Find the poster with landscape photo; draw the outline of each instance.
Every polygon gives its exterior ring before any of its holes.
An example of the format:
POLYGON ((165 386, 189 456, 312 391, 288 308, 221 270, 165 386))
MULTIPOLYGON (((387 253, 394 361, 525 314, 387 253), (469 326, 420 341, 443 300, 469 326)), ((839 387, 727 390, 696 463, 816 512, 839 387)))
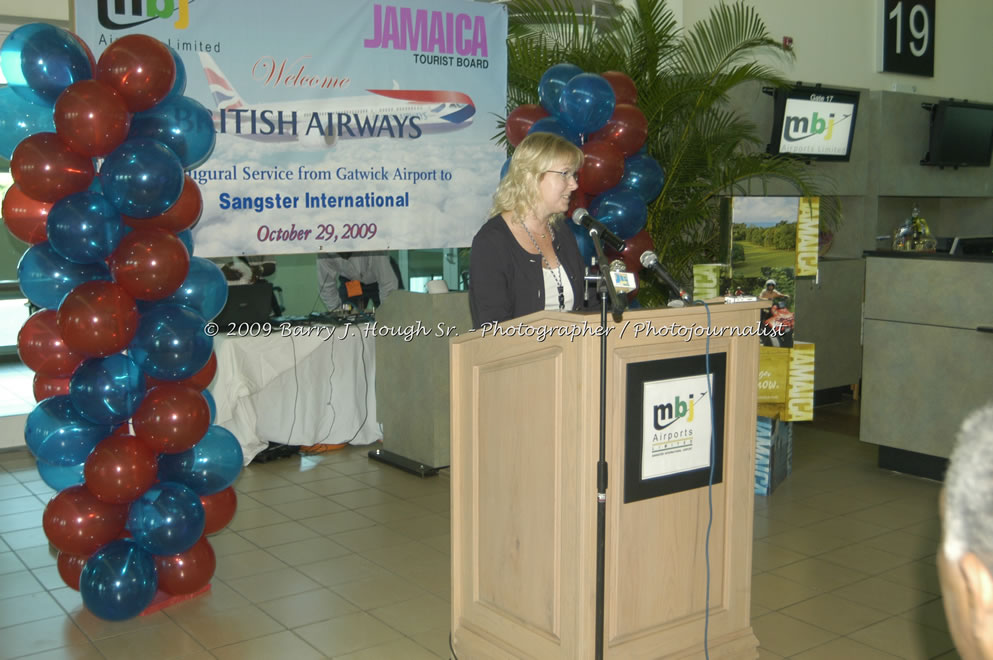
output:
POLYGON ((732 203, 732 268, 734 277, 761 277, 765 268, 794 268, 796 263, 797 223, 800 197, 734 197, 732 203))

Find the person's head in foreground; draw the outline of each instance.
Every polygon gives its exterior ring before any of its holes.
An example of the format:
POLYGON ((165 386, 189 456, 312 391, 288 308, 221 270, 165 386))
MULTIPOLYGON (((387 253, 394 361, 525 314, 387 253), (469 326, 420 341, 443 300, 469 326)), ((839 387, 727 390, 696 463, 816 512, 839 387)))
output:
POLYGON ((993 403, 973 413, 964 421, 951 456, 941 500, 943 534, 937 560, 945 611, 954 642, 964 660, 993 660, 993 403))
POLYGON ((578 171, 583 161, 583 152, 572 143, 557 135, 546 133, 534 133, 526 137, 516 148, 506 175, 501 181, 494 198, 494 204, 490 214, 509 213, 513 222, 524 223, 532 216, 540 225, 567 212, 572 192, 578 187, 578 171))

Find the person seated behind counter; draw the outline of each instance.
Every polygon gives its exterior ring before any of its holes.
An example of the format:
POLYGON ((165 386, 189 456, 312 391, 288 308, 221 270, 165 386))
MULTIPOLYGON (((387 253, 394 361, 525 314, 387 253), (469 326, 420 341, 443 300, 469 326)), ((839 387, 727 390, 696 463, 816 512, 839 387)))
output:
POLYGON ((372 300, 374 307, 378 307, 388 295, 403 285, 386 251, 370 251, 359 253, 318 253, 317 258, 317 274, 320 296, 329 311, 338 311, 346 301, 357 306, 359 311, 365 310, 367 300, 372 300), (350 293, 350 287, 356 290, 355 294, 350 293))
POLYGON ((515 150, 508 169, 495 194, 490 218, 479 230, 472 241, 469 292, 470 310, 474 329, 487 323, 504 321, 542 310, 575 310, 583 303, 584 275, 583 261, 574 234, 561 220, 568 209, 571 195, 578 186, 578 171, 583 161, 583 152, 569 141, 550 133, 535 133, 526 137, 515 150))

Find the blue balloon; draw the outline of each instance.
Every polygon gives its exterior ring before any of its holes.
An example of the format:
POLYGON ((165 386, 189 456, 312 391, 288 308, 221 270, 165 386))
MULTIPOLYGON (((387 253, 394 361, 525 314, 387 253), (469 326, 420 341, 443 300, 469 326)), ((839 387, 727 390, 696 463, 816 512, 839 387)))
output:
POLYGON ((182 191, 185 179, 182 165, 175 153, 162 143, 148 138, 129 139, 107 156, 100 170, 100 181, 105 195, 122 214, 134 218, 147 218, 160 215, 177 201, 182 191))
POLYGON ((558 114, 565 124, 581 134, 589 134, 603 127, 613 114, 615 105, 615 95, 608 82, 601 75, 585 73, 571 78, 560 94, 558 114))
POLYGON ((206 161, 214 146, 216 137, 214 124, 209 110, 192 98, 181 96, 174 98, 168 98, 147 111, 135 114, 132 119, 129 138, 147 138, 156 140, 166 145, 177 155, 184 169, 192 169, 206 161))
POLYGON ((505 177, 509 169, 510 164, 512 159, 511 158, 507 158, 501 168, 500 177, 501 181, 505 177))
POLYGON ((184 305, 197 311, 203 318, 208 320, 213 318, 222 311, 227 300, 228 294, 228 287, 226 279, 219 266, 210 260, 198 257, 191 257, 188 275, 177 291, 161 301, 162 303, 184 305))
POLYGON ((52 107, 33 103, 22 98, 9 87, 2 87, 0 91, 0 156, 10 161, 14 150, 19 142, 25 138, 37 132, 55 132, 52 107))
POLYGON ((18 263, 18 278, 21 291, 32 303, 42 308, 57 309, 66 295, 80 284, 92 280, 112 280, 110 273, 105 263, 83 264, 73 263, 58 254, 46 240, 27 249, 18 263))
POLYGON ((43 23, 33 23, 19 27, 8 35, 0 48, 0 68, 10 88, 24 100, 52 107, 60 94, 74 82, 93 78, 93 73, 89 57, 81 42, 67 30, 43 23))
POLYGON ((216 416, 217 412, 216 403, 211 393, 206 388, 200 392, 208 404, 209 414, 209 420, 210 424, 214 424, 216 420, 216 416))
POLYGON ((191 229, 187 229, 177 233, 177 237, 182 241, 188 252, 192 257, 194 249, 193 238, 191 229))
POLYGON ((584 265, 592 265, 592 260, 596 253, 592 240, 587 230, 581 226, 571 222, 566 223, 575 236, 583 261, 584 265))
POLYGON ((53 205, 47 219, 47 234, 50 245, 58 254, 75 263, 85 264, 103 262, 116 248, 125 233, 120 212, 99 192, 84 191, 63 198, 53 205))
POLYGON ((202 439, 189 450, 175 454, 162 454, 159 459, 159 479, 165 481, 173 481, 185 484, 199 495, 210 495, 225 489, 234 482, 241 470, 244 458, 240 444, 233 434, 221 426, 211 425, 202 439))
POLYGON ((85 461, 76 465, 62 466, 54 465, 42 460, 37 460, 37 468, 42 479, 49 487, 56 491, 60 491, 66 488, 77 485, 83 484, 85 480, 84 473, 85 461))
POLYGON ((660 194, 665 180, 664 171, 657 161, 649 155, 640 153, 625 159, 624 173, 619 185, 631 189, 638 193, 647 204, 653 200, 660 194))
POLYGON ((128 348, 128 353, 143 372, 157 379, 172 381, 181 380, 194 374, 207 364, 213 349, 213 338, 205 333, 205 319, 194 310, 180 305, 170 304, 158 304, 141 314, 137 331, 128 348))
POLYGON ((559 111, 559 102, 562 91, 570 80, 583 72, 579 67, 570 63, 561 63, 549 67, 542 76, 538 88, 540 104, 552 115, 557 115, 559 111))
POLYGON ((80 576, 80 591, 84 605, 92 613, 100 618, 111 621, 121 621, 135 617, 147 608, 156 595, 158 584, 157 570, 153 556, 131 539, 118 539, 98 549, 86 562, 80 576))
POLYGON ((99 424, 117 425, 129 419, 137 410, 146 393, 145 376, 131 358, 121 353, 104 357, 85 360, 72 374, 69 385, 69 396, 76 409, 89 421, 99 424))
POLYGON ((168 99, 183 96, 186 87, 187 77, 185 66, 180 55, 172 46, 165 44, 173 58, 176 69, 176 78, 173 86, 165 98, 168 99))
POLYGON ((96 424, 86 419, 74 405, 68 395, 59 395, 42 400, 28 415, 25 426, 25 440, 28 448, 36 458, 56 466, 63 467, 77 465, 84 462, 92 450, 99 442, 112 433, 113 426, 103 424, 96 424))
POLYGON ((637 192, 618 186, 603 193, 595 198, 590 207, 590 214, 598 219, 612 231, 624 240, 630 239, 644 228, 647 216, 647 207, 645 202, 637 192))
POLYGON ((528 135, 539 132, 552 133, 564 138, 577 146, 581 146, 581 139, 579 134, 570 127, 553 117, 544 117, 535 122, 528 131, 528 135))
POLYGON ((193 490, 180 483, 161 481, 146 491, 131 504, 126 528, 132 533, 134 539, 142 548, 155 555, 175 555, 190 549, 203 534, 205 523, 205 513, 199 497, 193 490))

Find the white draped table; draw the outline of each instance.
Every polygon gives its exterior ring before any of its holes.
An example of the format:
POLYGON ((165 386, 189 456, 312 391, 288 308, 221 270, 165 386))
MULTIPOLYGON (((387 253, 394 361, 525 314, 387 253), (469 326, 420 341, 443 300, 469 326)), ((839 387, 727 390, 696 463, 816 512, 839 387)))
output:
POLYGON ((215 336, 214 343, 218 365, 216 376, 209 388, 217 406, 216 423, 233 432, 242 446, 246 465, 271 442, 290 445, 339 444, 370 444, 382 438, 382 430, 377 418, 375 388, 375 337, 365 337, 360 327, 328 326, 296 327, 297 336, 282 336, 278 326, 267 336, 215 336))

